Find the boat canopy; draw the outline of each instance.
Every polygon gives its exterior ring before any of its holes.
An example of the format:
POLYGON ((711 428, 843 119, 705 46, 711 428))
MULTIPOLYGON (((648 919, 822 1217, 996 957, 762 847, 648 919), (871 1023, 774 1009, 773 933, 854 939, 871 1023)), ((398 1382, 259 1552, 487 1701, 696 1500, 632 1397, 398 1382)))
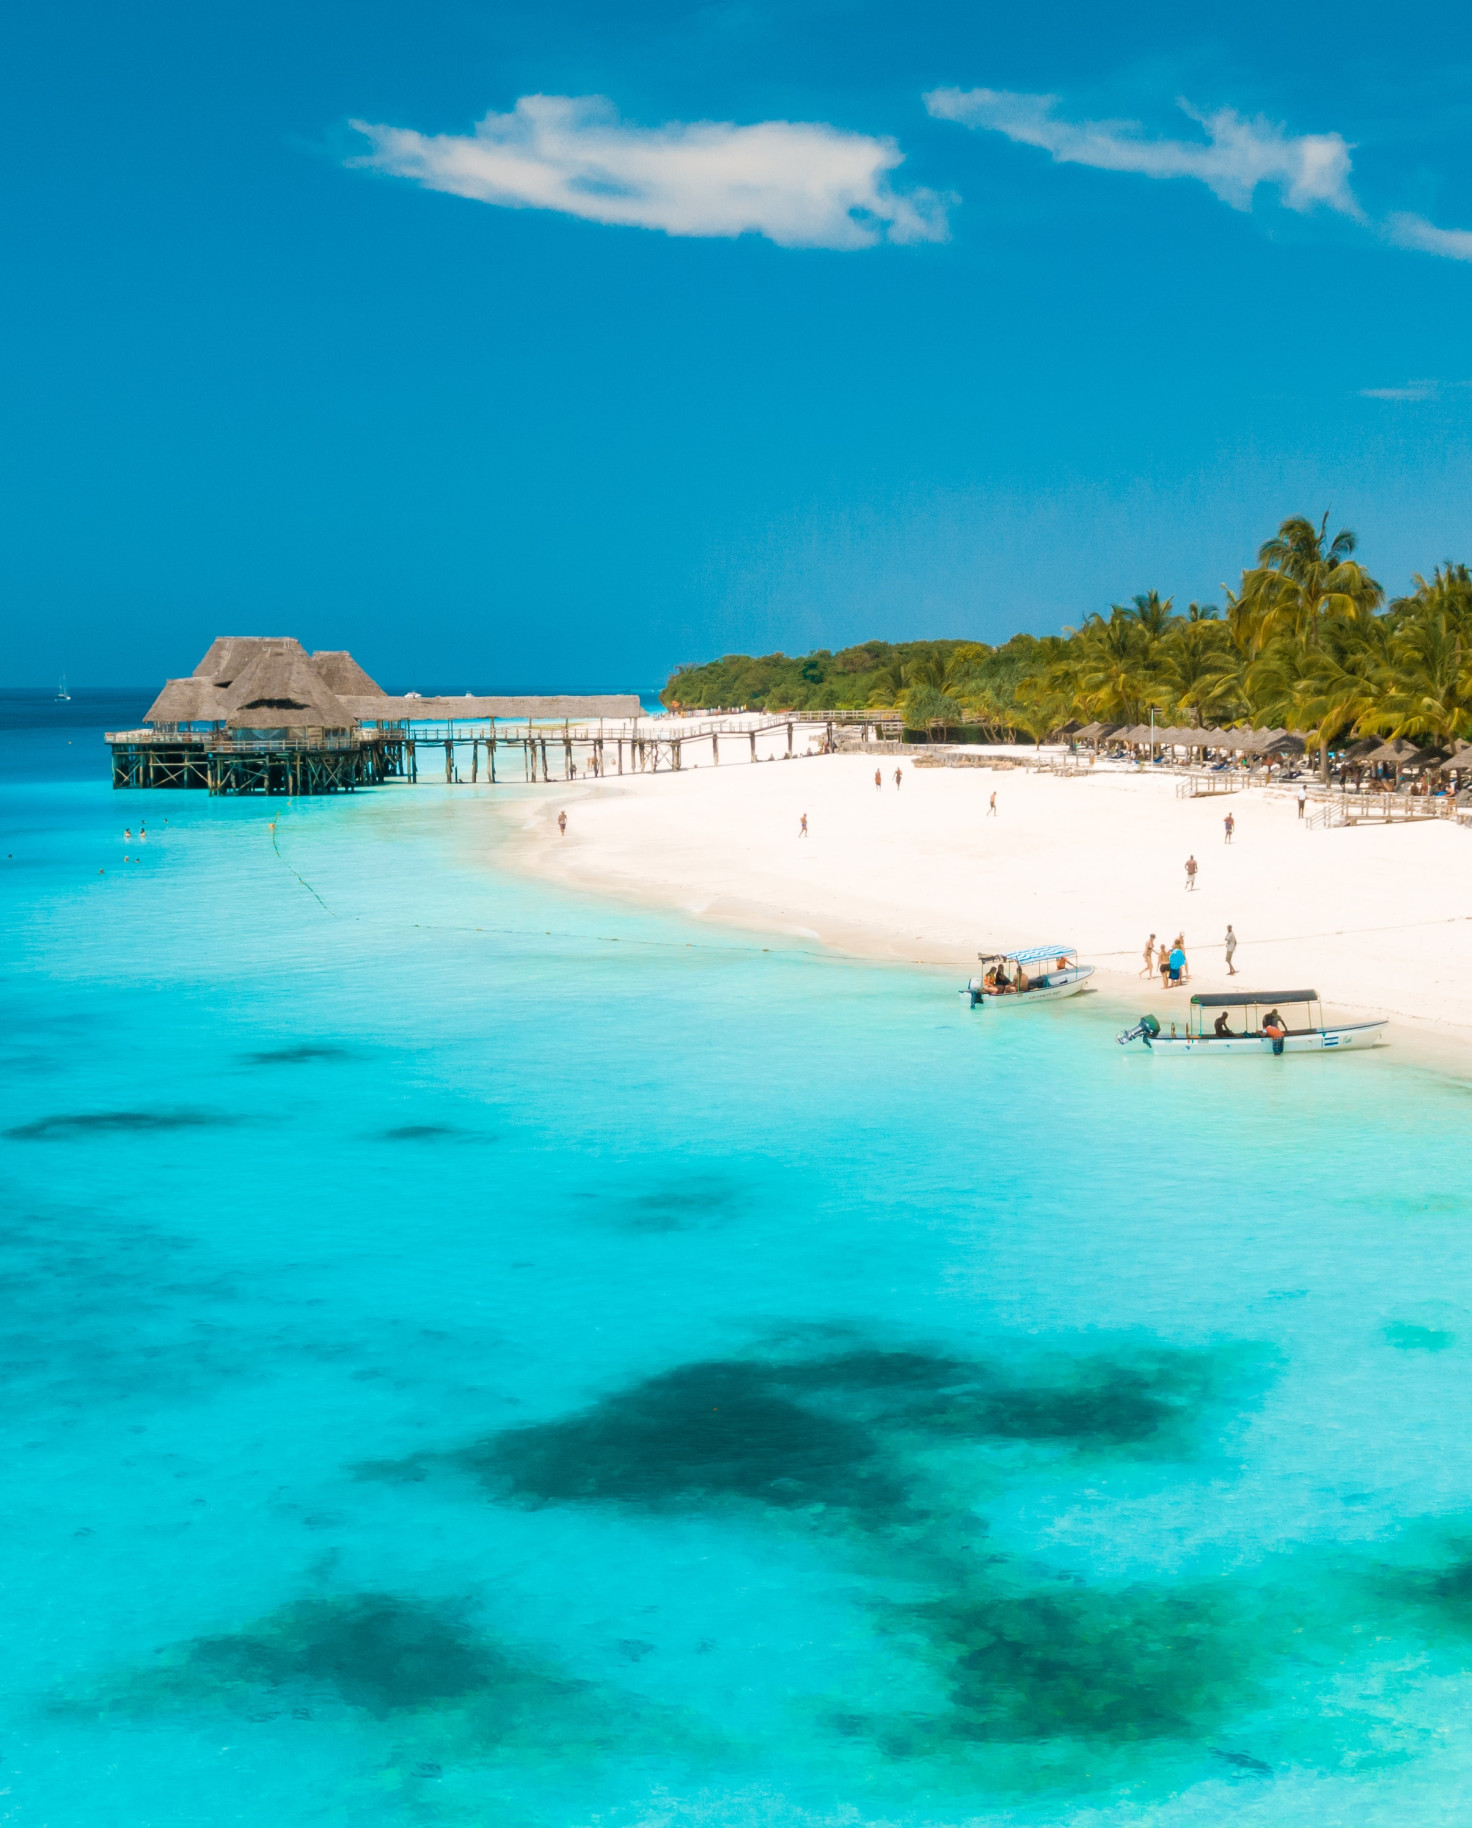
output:
POLYGON ((1204 1008, 1242 1007, 1268 1004, 1316 1002, 1320 1000, 1316 989, 1297 989, 1288 991, 1241 993, 1197 994, 1192 996, 1190 1004, 1204 1008))
POLYGON ((1076 953, 1076 946, 1058 944, 1049 946, 1041 946, 1009 951, 1001 951, 979 954, 980 958, 1003 958, 1022 964, 1055 959, 1061 955, 1070 955, 1076 953))

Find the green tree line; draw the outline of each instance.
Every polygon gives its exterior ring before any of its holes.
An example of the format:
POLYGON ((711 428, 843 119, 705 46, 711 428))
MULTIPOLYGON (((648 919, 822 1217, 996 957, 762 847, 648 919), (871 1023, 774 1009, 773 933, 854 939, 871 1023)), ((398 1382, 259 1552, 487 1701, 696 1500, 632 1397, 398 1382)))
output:
POLYGON ((1372 733, 1441 745, 1472 734, 1472 573, 1449 561, 1393 601, 1356 558, 1356 536, 1346 529, 1329 536, 1327 515, 1317 525, 1302 516, 1286 519, 1221 605, 1190 603, 1183 612, 1155 591, 1145 592, 1056 636, 1017 635, 1000 647, 956 639, 893 644, 876 641, 800 657, 736 655, 675 671, 661 696, 667 707, 687 710, 739 706, 776 711, 828 708, 900 708, 911 727, 972 726, 994 736, 1041 739, 1070 722, 1146 723, 1152 710, 1163 724, 1283 726, 1304 733, 1322 752, 1372 733))

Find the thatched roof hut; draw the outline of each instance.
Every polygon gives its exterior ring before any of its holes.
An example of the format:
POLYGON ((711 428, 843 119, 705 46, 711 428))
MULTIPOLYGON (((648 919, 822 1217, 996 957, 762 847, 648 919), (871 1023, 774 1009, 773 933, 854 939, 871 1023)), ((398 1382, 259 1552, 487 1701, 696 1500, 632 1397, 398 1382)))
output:
POLYGON ((349 710, 325 684, 303 649, 294 643, 295 652, 266 649, 251 658, 226 692, 229 709, 226 727, 232 730, 316 728, 346 730, 355 722, 349 710))
POLYGON ((1437 752, 1433 749, 1422 749, 1403 736, 1386 740, 1363 759, 1370 765, 1393 765, 1399 768, 1416 767, 1436 758, 1437 752))
POLYGON ((223 692, 208 678, 192 677, 167 681, 162 691, 145 714, 144 722, 152 726, 223 722, 226 715, 223 692))
POLYGON ((312 665, 325 685, 340 698, 385 696, 383 691, 346 650, 314 651, 311 656, 312 665))

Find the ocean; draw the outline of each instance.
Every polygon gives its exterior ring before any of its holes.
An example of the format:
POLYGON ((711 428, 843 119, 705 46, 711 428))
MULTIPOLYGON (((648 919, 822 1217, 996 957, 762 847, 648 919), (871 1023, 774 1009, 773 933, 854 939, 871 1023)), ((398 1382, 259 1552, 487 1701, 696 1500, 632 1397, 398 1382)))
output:
POLYGON ((505 805, 537 788, 421 787, 290 803, 111 792, 99 729, 138 717, 143 693, 49 709, 40 698, 0 701, 0 1340, 7 1396, 0 1820, 49 1828, 354 1828, 963 1824, 1425 1824, 1463 1820, 1472 1760, 1472 1272, 1464 1131, 1470 1088, 1395 1044, 1362 1056, 1165 1064, 1113 1045, 1120 1014, 1095 997, 1028 1012, 969 1012, 946 973, 876 964, 549 889, 512 868, 505 805))

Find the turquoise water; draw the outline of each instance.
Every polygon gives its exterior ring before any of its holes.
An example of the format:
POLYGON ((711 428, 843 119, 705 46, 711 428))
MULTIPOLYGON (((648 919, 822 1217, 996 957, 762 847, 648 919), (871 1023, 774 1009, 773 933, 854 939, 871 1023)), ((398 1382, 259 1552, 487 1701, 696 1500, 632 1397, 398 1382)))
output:
POLYGON ((112 793, 50 737, 2 744, 0 1243, 7 1468, 0 1819, 55 1828, 428 1824, 1409 1823, 1460 1822, 1472 1763, 1472 1280, 1465 1140, 1470 1090, 1391 1047, 1363 1057, 1167 1066, 1113 1047, 1117 1015, 1094 999, 1010 1019, 965 1011, 948 977, 831 957, 556 893, 510 874, 491 797, 430 787, 290 805, 112 793))

